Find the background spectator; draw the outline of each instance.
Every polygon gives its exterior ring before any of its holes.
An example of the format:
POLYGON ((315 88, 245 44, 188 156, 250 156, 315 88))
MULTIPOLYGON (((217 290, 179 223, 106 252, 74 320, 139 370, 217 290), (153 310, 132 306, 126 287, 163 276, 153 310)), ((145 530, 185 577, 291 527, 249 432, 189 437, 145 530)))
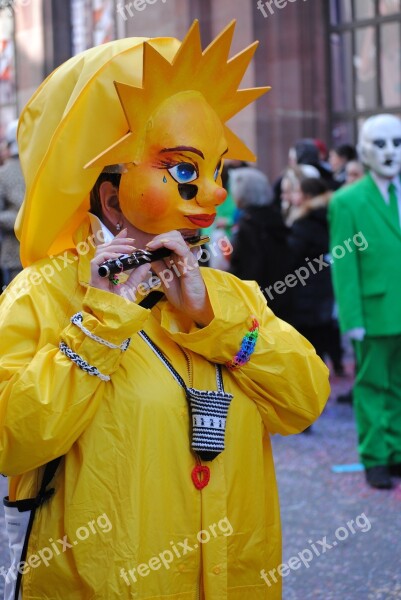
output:
POLYGON ((294 150, 295 152, 296 165, 310 165, 315 167, 319 172, 320 177, 325 180, 329 189, 335 189, 335 183, 332 176, 332 173, 329 166, 324 164, 320 157, 319 150, 314 139, 304 138, 306 139, 301 139, 296 142, 293 150, 290 150, 290 156, 294 157, 294 150))
POLYGON ((301 181, 306 178, 320 178, 318 170, 314 167, 310 165, 301 165, 293 168, 289 168, 285 171, 281 180, 281 211, 286 225, 291 226, 298 213, 298 209, 302 201, 301 190, 301 181))
POLYGON ((17 135, 18 120, 14 120, 9 125, 6 132, 6 137, 8 152, 8 157, 5 162, 0 168, 0 226, 1 242, 0 263, 3 274, 3 286, 7 285, 18 273, 22 268, 19 256, 19 243, 14 232, 14 226, 16 218, 24 197, 25 190, 25 186, 21 170, 18 152, 17 135))
POLYGON ((244 168, 230 171, 230 188, 234 199, 241 213, 236 234, 233 239, 233 245, 234 249, 231 257, 230 272, 242 279, 256 280, 267 298, 269 307, 281 318, 287 320, 290 314, 291 297, 290 290, 282 295, 277 295, 272 299, 266 295, 265 288, 284 278, 290 271, 290 261, 289 250, 286 237, 287 231, 280 212, 273 204, 273 193, 267 178, 262 172, 255 168, 244 168))
POLYGON ((321 140, 305 139, 299 140, 289 149, 288 156, 288 165, 280 175, 273 183, 273 191, 274 197, 273 202, 275 206, 286 211, 288 204, 282 208, 282 196, 283 188, 285 193, 285 188, 289 186, 288 182, 282 185, 283 178, 290 170, 309 167, 309 171, 304 173, 304 177, 322 177, 327 183, 330 189, 336 189, 335 183, 332 179, 330 165, 321 158, 325 156, 326 146, 321 140))
POLYGON ((318 150, 319 161, 322 166, 328 171, 332 171, 330 165, 328 161, 328 155, 329 155, 328 151, 327 146, 323 140, 318 139, 314 139, 313 141, 316 146, 318 150))
MULTIPOLYGON (((293 310, 290 321, 314 346, 318 354, 323 358, 327 355, 331 358, 335 372, 339 374, 343 374, 341 341, 338 326, 334 316, 334 295, 329 267, 322 268, 318 267, 315 274, 312 269, 310 275, 303 286, 294 287, 293 310)), ((328 264, 329 238, 327 212, 331 194, 324 180, 315 178, 303 178, 300 183, 299 201, 293 212, 293 220, 289 236, 289 243, 292 260, 292 271, 304 267, 315 259, 324 257, 325 264, 328 264)))
POLYGON ((364 169, 363 164, 356 160, 352 160, 347 163, 345 169, 346 173, 346 177, 345 184, 349 185, 350 184, 354 183, 360 179, 364 176, 364 169))
POLYGON ((391 476, 401 476, 401 372, 400 368, 401 350, 401 178, 401 120, 394 115, 382 114, 368 118, 360 129, 359 154, 369 172, 356 183, 337 192, 330 204, 330 235, 332 248, 348 239, 357 240, 362 234, 367 243, 364 251, 347 252, 341 259, 334 256, 333 277, 342 331, 353 340, 357 362, 353 399, 359 439, 358 448, 368 484, 376 488, 390 489, 393 485, 391 476))
POLYGON ((346 166, 348 162, 357 160, 357 153, 354 146, 347 144, 343 144, 330 151, 329 157, 329 161, 332 171, 334 180, 336 184, 335 189, 337 189, 345 183, 346 179, 346 166))

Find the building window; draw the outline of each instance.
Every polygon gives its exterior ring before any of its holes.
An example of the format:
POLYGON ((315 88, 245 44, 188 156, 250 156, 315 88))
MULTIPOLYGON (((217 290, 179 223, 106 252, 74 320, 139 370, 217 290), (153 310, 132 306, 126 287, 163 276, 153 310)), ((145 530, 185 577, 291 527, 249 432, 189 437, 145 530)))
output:
POLYGON ((363 120, 369 116, 381 112, 390 112, 401 116, 401 0, 330 0, 329 21, 329 34, 331 73, 331 112, 332 135, 334 144, 356 141, 357 133, 363 120))
POLYGON ((106 43, 116 38, 116 9, 114 0, 71 0, 72 29, 72 40, 73 56, 91 47, 106 43))
POLYGON ((92 11, 93 33, 93 45, 95 46, 112 41, 115 37, 115 15, 116 13, 114 4, 114 0, 92 0, 92 11))

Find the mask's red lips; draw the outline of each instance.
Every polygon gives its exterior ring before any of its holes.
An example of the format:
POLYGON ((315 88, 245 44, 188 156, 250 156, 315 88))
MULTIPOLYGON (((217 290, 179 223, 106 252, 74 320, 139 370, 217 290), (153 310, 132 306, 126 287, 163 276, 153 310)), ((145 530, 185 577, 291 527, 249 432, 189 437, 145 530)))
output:
POLYGON ((216 213, 215 213, 211 215, 207 214, 197 215, 186 215, 186 218, 191 222, 199 227, 206 228, 204 227, 209 227, 214 221, 216 217, 216 213))

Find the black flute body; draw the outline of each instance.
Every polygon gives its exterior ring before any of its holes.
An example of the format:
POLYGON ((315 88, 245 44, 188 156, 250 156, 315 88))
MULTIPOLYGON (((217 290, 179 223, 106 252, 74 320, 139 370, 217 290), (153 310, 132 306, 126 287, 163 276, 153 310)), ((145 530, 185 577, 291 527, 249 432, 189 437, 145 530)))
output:
MULTIPOLYGON (((105 278, 119 273, 123 271, 136 268, 146 263, 150 263, 167 257, 171 254, 171 250, 167 248, 163 247, 153 251, 137 250, 130 254, 124 254, 115 259, 107 260, 98 267, 98 272, 99 276, 105 278)), ((209 236, 197 236, 185 240, 190 248, 199 246, 210 241, 209 236)))

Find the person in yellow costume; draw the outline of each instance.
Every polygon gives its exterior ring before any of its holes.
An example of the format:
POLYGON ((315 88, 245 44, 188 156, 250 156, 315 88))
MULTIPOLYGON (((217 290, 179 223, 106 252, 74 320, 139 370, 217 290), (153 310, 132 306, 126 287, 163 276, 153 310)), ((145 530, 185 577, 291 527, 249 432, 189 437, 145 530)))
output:
POLYGON ((255 282, 242 281, 229 274, 199 267, 195 250, 186 241, 214 219, 216 208, 226 197, 219 177, 224 157, 247 160, 255 157, 224 123, 267 89, 237 90, 257 44, 228 59, 234 23, 230 24, 203 53, 196 21, 182 43, 172 38, 135 38, 118 40, 87 51, 69 60, 48 77, 21 113, 19 129, 20 156, 28 190, 16 225, 25 269, 3 293, 0 308, 0 471, 10 477, 6 509, 20 509, 20 515, 38 500, 25 552, 15 554, 5 582, 10 600, 22 575, 22 600, 152 599, 251 600, 281 598, 281 584, 267 585, 260 574, 281 564, 280 516, 270 434, 290 435, 306 429, 320 414, 329 395, 328 371, 308 341, 270 311, 255 282), (164 247, 171 255, 110 278, 98 275, 101 264, 130 252, 136 247, 150 252, 164 247), (44 466, 62 456, 50 478, 44 466))

